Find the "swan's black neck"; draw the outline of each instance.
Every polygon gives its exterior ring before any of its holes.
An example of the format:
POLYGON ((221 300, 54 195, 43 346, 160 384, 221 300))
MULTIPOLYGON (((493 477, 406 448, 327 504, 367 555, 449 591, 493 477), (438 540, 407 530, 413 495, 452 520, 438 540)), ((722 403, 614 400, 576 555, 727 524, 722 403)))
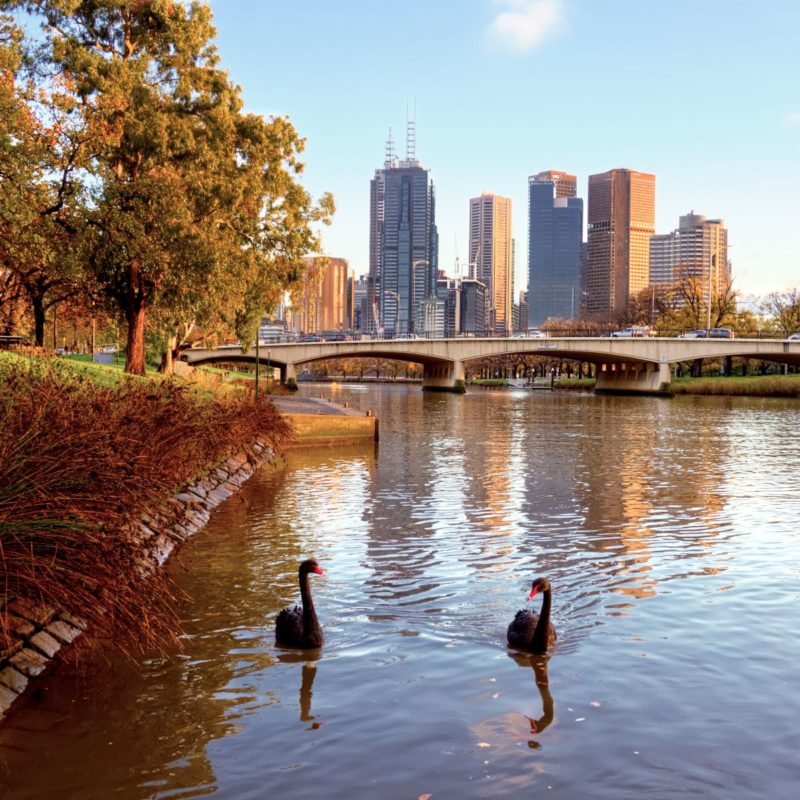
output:
POLYGON ((547 650, 550 619, 551 603, 551 590, 548 588, 543 591, 543 600, 541 612, 532 638, 532 645, 536 651, 544 652, 547 650))
POLYGON ((301 571, 299 577, 303 615, 303 627, 304 635, 308 635, 318 628, 318 624, 313 602, 311 595, 309 583, 309 573, 306 571, 301 571))

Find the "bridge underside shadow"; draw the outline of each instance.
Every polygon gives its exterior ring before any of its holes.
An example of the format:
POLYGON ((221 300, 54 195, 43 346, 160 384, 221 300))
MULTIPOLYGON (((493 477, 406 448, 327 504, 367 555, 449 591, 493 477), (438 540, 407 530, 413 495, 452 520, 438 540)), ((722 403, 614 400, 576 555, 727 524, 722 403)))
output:
POLYGON ((670 395, 669 385, 671 380, 671 372, 670 365, 666 363, 657 364, 650 362, 617 362, 596 364, 597 374, 594 392, 598 394, 647 394, 670 395))

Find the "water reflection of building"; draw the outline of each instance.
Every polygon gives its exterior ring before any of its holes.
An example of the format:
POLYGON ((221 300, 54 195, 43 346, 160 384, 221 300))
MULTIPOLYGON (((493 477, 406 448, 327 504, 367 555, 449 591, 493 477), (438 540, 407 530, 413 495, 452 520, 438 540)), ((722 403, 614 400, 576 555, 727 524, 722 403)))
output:
POLYGON ((727 437, 721 436, 713 415, 701 415, 691 418, 696 447, 687 447, 683 430, 678 428, 683 418, 674 415, 674 409, 658 401, 639 403, 612 400, 594 405, 590 428, 582 442, 578 486, 582 488, 581 499, 585 506, 584 528, 594 534, 588 544, 608 555, 608 562, 599 567, 614 576, 612 584, 614 592, 637 598, 657 595, 659 579, 654 575, 654 564, 662 557, 656 549, 664 537, 680 536, 680 545, 666 550, 676 560, 681 560, 683 550, 697 557, 696 546, 701 545, 706 552, 715 542, 717 527, 716 517, 724 502, 718 490, 722 476, 720 471, 730 445, 727 437), (604 430, 616 431, 613 437, 603 435, 604 430))

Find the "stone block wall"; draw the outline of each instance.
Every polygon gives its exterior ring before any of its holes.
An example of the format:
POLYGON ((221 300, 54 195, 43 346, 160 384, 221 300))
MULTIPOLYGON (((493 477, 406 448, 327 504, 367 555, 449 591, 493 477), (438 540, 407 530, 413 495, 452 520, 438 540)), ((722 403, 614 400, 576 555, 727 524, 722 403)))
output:
MULTIPOLYGON (((255 442, 250 453, 243 451, 230 457, 165 502, 162 507, 144 514, 131 531, 131 536, 141 544, 141 566, 143 573, 159 568, 178 545, 185 541, 206 525, 214 508, 238 491, 261 464, 273 460, 275 454, 264 442, 255 442)), ((28 688, 31 682, 43 674, 62 648, 72 643, 86 630, 86 623, 80 618, 61 610, 20 598, 14 598, 4 605, 0 603, 0 613, 7 617, 12 638, 7 642, 0 641, 0 720, 4 717, 12 705, 28 688)))

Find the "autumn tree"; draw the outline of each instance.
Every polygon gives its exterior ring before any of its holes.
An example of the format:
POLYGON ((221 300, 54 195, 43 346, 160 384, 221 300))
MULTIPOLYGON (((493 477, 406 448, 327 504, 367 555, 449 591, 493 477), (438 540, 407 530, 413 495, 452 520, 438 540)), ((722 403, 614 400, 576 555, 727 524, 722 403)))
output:
POLYGON ((128 329, 126 371, 144 373, 145 325, 149 314, 168 340, 181 323, 224 317, 241 332, 252 333, 263 310, 278 301, 286 287, 302 275, 302 256, 317 245, 313 223, 328 220, 334 207, 328 195, 316 206, 298 181, 303 166, 298 157, 305 145, 287 118, 265 119, 243 112, 238 89, 219 66, 209 5, 199 2, 182 3, 169 0, 4 0, 4 6, 22 7, 42 20, 50 65, 73 86, 93 158, 85 166, 84 184, 91 195, 90 210, 81 240, 83 257, 105 294, 125 318, 128 329))
POLYGON ((738 294, 729 280, 721 284, 718 290, 711 295, 710 311, 709 306, 707 285, 693 277, 686 276, 681 278, 674 284, 664 302, 664 309, 657 319, 657 324, 660 329, 674 331, 711 327, 722 327, 733 323, 735 318, 738 294))
POLYGON ((81 271, 75 243, 80 221, 83 215, 82 193, 76 179, 83 143, 79 122, 73 113, 74 103, 64 82, 55 76, 40 87, 26 74, 22 32, 9 16, 0 16, 0 160, 2 180, 2 201, 0 205, 0 267, 30 304, 36 345, 43 345, 45 318, 48 310, 79 292, 81 271))
POLYGON ((783 336, 787 337, 793 333, 800 331, 800 289, 795 288, 780 292, 770 293, 762 303, 762 312, 768 315, 774 322, 783 336))

